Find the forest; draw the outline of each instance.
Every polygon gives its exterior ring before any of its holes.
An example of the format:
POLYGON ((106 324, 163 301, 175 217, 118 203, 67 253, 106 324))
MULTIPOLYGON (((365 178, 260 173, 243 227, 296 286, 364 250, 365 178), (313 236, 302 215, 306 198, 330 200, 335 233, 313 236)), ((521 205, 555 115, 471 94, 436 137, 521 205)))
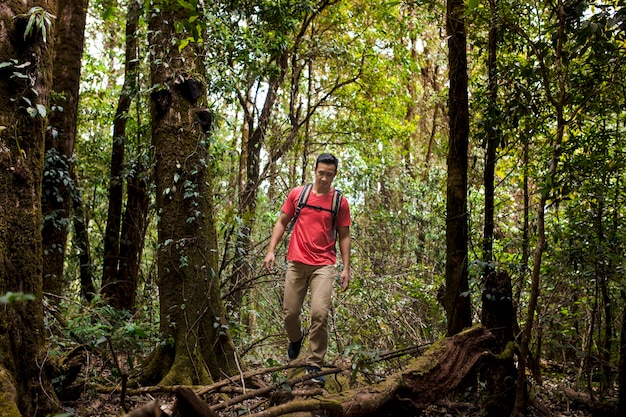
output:
POLYGON ((624 0, 377 0, 2 0, 0 8, 0 416, 420 416, 626 416, 626 221, 623 135, 626 131, 626 12, 624 0), (297 360, 289 362, 282 307, 288 237, 283 238, 276 252, 276 268, 269 273, 263 264, 272 229, 290 189, 312 181, 316 156, 328 152, 340 159, 334 185, 349 200, 351 217, 350 289, 333 293, 324 386, 313 385, 297 360))

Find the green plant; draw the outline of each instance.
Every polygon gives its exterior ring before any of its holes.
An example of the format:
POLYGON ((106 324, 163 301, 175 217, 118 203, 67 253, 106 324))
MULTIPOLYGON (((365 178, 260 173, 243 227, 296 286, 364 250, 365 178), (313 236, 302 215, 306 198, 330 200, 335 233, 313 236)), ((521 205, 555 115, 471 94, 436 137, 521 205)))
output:
POLYGON ((29 18, 24 33, 24 38, 34 35, 34 31, 41 33, 44 43, 47 43, 47 34, 52 24, 52 19, 55 19, 56 17, 41 7, 37 6, 31 8, 27 13, 16 16, 16 18, 29 18))

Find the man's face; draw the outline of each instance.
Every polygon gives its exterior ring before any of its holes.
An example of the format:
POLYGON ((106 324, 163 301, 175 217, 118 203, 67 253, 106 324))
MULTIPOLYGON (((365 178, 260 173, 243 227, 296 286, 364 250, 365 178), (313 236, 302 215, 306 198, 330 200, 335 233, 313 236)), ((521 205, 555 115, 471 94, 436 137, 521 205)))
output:
POLYGON ((334 164, 330 163, 319 162, 315 171, 315 175, 316 181, 319 185, 324 186, 330 186, 336 174, 336 167, 334 164))

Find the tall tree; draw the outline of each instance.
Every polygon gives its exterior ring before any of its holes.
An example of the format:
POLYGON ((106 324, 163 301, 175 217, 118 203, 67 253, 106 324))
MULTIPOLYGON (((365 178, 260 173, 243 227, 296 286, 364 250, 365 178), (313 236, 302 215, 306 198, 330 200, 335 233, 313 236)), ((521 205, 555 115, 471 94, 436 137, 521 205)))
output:
POLYGON ((447 0, 446 26, 448 37, 449 59, 449 144, 447 160, 448 168, 446 214, 446 287, 444 297, 444 306, 447 316, 447 334, 452 335, 471 325, 471 304, 469 294, 468 269, 468 227, 467 196, 469 119, 468 100, 467 45, 464 18, 465 9, 463 0, 447 0))
POLYGON ((199 35, 186 29, 185 25, 190 19, 190 11, 166 0, 153 10, 149 21, 152 93, 152 140, 155 160, 156 206, 158 217, 158 268, 161 320, 160 329, 167 343, 153 355, 152 374, 164 384, 187 383, 206 383, 225 374, 231 375, 237 370, 234 347, 227 324, 217 276, 217 240, 213 214, 213 196, 210 162, 210 134, 214 116, 206 107, 206 97, 201 60, 194 45, 185 45, 184 41, 199 35))
POLYGON ((71 161, 73 157, 76 129, 82 56, 84 47, 84 34, 88 4, 88 0, 59 0, 56 21, 53 73, 53 88, 54 92, 45 143, 44 177, 42 194, 43 232, 43 248, 44 258, 43 285, 44 291, 60 295, 65 288, 64 267, 68 230, 71 224, 72 199, 78 199, 77 188, 71 173, 73 167, 71 161))
POLYGON ((138 28, 141 9, 141 3, 135 0, 130 0, 128 5, 125 34, 125 58, 124 81, 118 101, 113 124, 113 134, 109 184, 109 206, 104 241, 104 253, 102 283, 102 294, 114 308, 130 310, 134 308, 138 276, 138 265, 141 255, 148 204, 147 187, 143 165, 139 162, 131 169, 126 169, 125 162, 126 145, 128 141, 127 124, 133 99, 137 99, 137 90, 139 62, 138 49, 138 28), (127 172, 128 180, 126 213, 122 215, 125 178, 127 172))
POLYGON ((7 401, 1 405, 4 412, 27 416, 45 415, 55 410, 54 393, 43 370, 46 360, 45 335, 42 298, 43 265, 41 225, 41 194, 45 133, 52 81, 53 12, 56 8, 56 1, 27 1, 12 0, 4 2, 0 8, 0 92, 0 157, 0 291, 32 294, 33 300, 11 303, 0 308, 0 385, 7 401))

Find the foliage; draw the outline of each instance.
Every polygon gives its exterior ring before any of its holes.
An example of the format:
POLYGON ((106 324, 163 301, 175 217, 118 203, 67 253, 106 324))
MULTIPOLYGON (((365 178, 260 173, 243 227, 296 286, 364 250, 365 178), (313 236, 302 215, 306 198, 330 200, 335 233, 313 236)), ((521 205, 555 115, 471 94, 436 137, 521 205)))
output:
POLYGON ((17 293, 12 292, 8 292, 0 297, 0 304, 9 304, 17 302, 30 301, 35 301, 35 297, 31 294, 17 293))
POLYGON ((40 6, 36 6, 31 8, 26 14, 18 15, 15 18, 28 18, 24 33, 24 38, 36 35, 37 33, 41 34, 44 43, 47 43, 48 39, 48 33, 52 25, 52 20, 56 18, 55 16, 40 6))
MULTIPOLYGON (((136 371, 141 362, 156 344, 161 343, 158 333, 158 328, 154 326, 158 316, 158 310, 153 311, 145 305, 134 314, 124 310, 117 310, 97 298, 91 305, 86 306, 70 300, 64 300, 59 304, 58 309, 64 311, 65 321, 61 326, 56 325, 56 320, 54 316, 47 316, 48 326, 55 329, 61 329, 60 333, 52 333, 50 337, 50 344, 55 347, 49 352, 52 357, 61 357, 76 346, 86 347, 97 354, 101 358, 106 358, 114 366, 111 370, 111 377, 118 378, 122 372, 128 374, 136 371)), ((93 368, 91 378, 106 378, 108 375, 99 375, 97 369, 93 368)))

